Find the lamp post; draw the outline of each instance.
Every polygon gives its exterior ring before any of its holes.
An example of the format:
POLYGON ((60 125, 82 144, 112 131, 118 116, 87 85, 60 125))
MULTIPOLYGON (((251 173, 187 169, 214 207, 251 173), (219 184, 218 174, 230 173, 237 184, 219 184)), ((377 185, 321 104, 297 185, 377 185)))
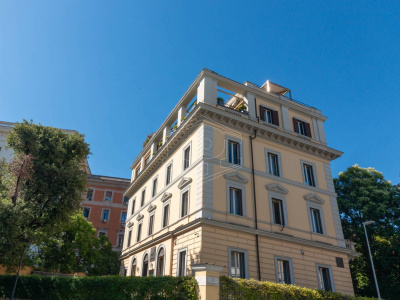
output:
POLYGON ((370 259, 373 271, 374 279, 375 281, 378 298, 380 300, 381 298, 378 284, 375 271, 374 265, 371 253, 369 242, 367 234, 366 225, 369 225, 375 223, 374 221, 365 221, 367 222, 363 222, 364 229, 367 243, 370 259))

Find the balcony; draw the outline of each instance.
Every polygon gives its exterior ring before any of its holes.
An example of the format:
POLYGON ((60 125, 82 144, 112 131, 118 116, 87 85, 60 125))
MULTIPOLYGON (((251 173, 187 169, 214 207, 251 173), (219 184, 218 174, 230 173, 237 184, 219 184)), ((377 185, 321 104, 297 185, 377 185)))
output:
POLYGON ((350 250, 355 252, 355 245, 357 244, 348 240, 345 241, 346 248, 350 250))

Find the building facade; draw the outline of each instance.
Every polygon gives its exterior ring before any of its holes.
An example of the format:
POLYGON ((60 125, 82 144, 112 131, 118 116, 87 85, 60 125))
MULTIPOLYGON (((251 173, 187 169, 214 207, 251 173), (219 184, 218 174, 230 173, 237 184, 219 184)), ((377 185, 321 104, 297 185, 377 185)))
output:
POLYGON ((336 291, 346 294, 354 294, 348 261, 357 255, 353 244, 344 240, 332 177, 330 162, 343 153, 327 146, 323 123, 327 118, 317 109, 291 99, 291 91, 268 81, 261 87, 249 82, 242 84, 204 69, 195 80, 158 130, 149 140, 133 163, 131 183, 124 196, 129 197, 128 215, 122 259, 126 275, 144 276, 153 275, 191 275, 193 264, 210 264, 224 266, 223 275, 294 284, 307 287, 336 291))
POLYGON ((88 179, 87 189, 82 202, 81 205, 84 217, 96 227, 96 236, 104 235, 108 237, 110 242, 113 246, 113 250, 117 251, 121 251, 124 238, 124 233, 127 211, 128 198, 123 197, 123 193, 129 185, 130 181, 129 179, 119 178, 89 174, 88 179))

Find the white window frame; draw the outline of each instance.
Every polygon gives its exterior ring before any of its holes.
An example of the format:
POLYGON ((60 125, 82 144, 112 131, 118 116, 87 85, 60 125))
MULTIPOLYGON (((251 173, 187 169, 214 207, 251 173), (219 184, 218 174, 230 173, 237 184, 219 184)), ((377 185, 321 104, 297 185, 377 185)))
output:
POLYGON ((324 217, 323 209, 321 205, 314 203, 307 202, 307 205, 306 203, 309 219, 310 231, 312 234, 323 235, 327 235, 324 217), (314 209, 319 210, 321 221, 322 229, 323 233, 320 233, 314 232, 313 226, 313 222, 312 218, 311 209, 314 209))
POLYGON ((314 163, 307 161, 301 160, 301 169, 303 180, 304 185, 305 185, 312 188, 318 188, 318 182, 317 178, 316 167, 314 163), (313 174, 314 178, 315 186, 308 185, 306 182, 306 180, 304 172, 304 165, 308 165, 312 167, 313 174))
POLYGON ((121 211, 120 218, 120 223, 126 223, 127 219, 128 216, 127 211, 121 211), (126 214, 125 221, 122 221, 122 216, 124 212, 126 214))
POLYGON ((243 146, 243 140, 230 136, 225 136, 225 161, 233 166, 243 166, 244 155, 243 146), (237 143, 239 146, 239 164, 230 163, 229 160, 229 145, 228 147, 229 141, 231 141, 237 143))
POLYGON ((191 156, 192 158, 192 150, 191 143, 192 145, 191 141, 183 148, 182 155, 182 171, 185 171, 189 169, 191 165, 192 161, 191 156), (189 148, 189 164, 187 168, 186 169, 184 168, 185 164, 184 166, 185 160, 185 153, 188 148, 189 148))
POLYGON ((136 243, 140 242, 142 240, 143 228, 143 220, 142 220, 138 222, 138 224, 136 232, 136 243), (141 229, 140 232, 141 230, 140 235, 140 240, 139 237, 139 228, 141 229))
POLYGON ((132 247, 131 246, 135 243, 131 244, 129 242, 129 235, 131 236, 131 240, 130 242, 132 242, 133 228, 131 228, 128 230, 128 234, 125 237, 126 240, 125 243, 126 248, 132 247))
POLYGON ((119 237, 120 236, 122 235, 123 236, 122 240, 122 244, 121 244, 120 248, 124 248, 123 247, 125 236, 125 234, 123 233, 117 233, 116 247, 119 248, 119 243, 118 245, 119 237))
POLYGON ((286 227, 289 226, 289 220, 288 216, 287 207, 286 197, 283 195, 282 194, 270 191, 268 193, 269 202, 270 212, 271 223, 278 226, 282 226, 286 227), (282 201, 282 205, 284 221, 284 225, 274 223, 274 210, 272 200, 274 199, 280 200, 282 201))
POLYGON ((136 205, 136 197, 134 197, 131 202, 130 210, 131 214, 132 217, 135 213, 135 210, 132 211, 133 207, 134 209, 136 205))
POLYGON ((173 170, 173 160, 170 162, 169 162, 165 169, 165 186, 169 186, 172 182, 173 170), (168 182, 167 184, 168 173, 168 169, 169 165, 171 167, 170 178, 169 184, 168 182))
POLYGON ((189 185, 181 190, 180 195, 179 215, 179 219, 181 219, 189 216, 190 214, 190 183, 189 185), (181 215, 182 211, 182 197, 185 192, 189 193, 188 194, 188 197, 187 212, 186 216, 183 216, 181 215))
POLYGON ((89 209, 89 212, 87 217, 84 218, 87 220, 90 218, 91 211, 91 207, 89 207, 83 206, 82 216, 83 215, 84 217, 83 213, 85 209, 89 209))
POLYGON ((245 185, 243 184, 238 183, 230 181, 227 181, 226 188, 227 209, 227 213, 232 216, 241 217, 245 217, 247 216, 246 201, 246 192, 245 185), (230 213, 230 188, 241 189, 242 191, 242 206, 243 216, 238 215, 236 214, 230 213))
POLYGON ((111 190, 105 190, 104 193, 104 197, 103 201, 112 202, 113 202, 112 199, 113 201, 114 192, 111 190), (111 198, 110 200, 106 200, 106 198, 107 192, 111 192, 111 198))
POLYGON ((105 219, 103 219, 103 214, 105 210, 108 210, 109 211, 108 215, 108 219, 106 221, 107 223, 110 219, 111 211, 111 209, 107 208, 102 208, 101 216, 100 219, 101 221, 105 219))
POLYGON ((97 235, 98 239, 100 237, 100 233, 104 233, 104 234, 107 238, 107 235, 108 231, 106 230, 98 230, 97 235))
POLYGON ((177 251, 177 264, 176 275, 177 277, 181 275, 179 275, 180 265, 180 253, 185 252, 186 252, 185 261, 185 265, 184 274, 181 276, 186 276, 187 272, 187 268, 188 252, 187 247, 183 248, 182 248, 177 251))
POLYGON ((147 235, 148 236, 154 235, 154 231, 155 215, 155 211, 153 211, 153 212, 149 214, 148 226, 147 235), (150 220, 152 216, 153 218, 153 225, 152 232, 150 235, 150 220))
POLYGON ((275 151, 270 149, 265 148, 265 156, 266 160, 267 174, 272 175, 270 176, 281 177, 282 179, 283 175, 283 172, 281 156, 280 152, 275 151), (270 173, 269 170, 269 164, 268 153, 270 153, 277 156, 278 164, 278 171, 279 175, 278 176, 270 173))
POLYGON ((244 269, 245 275, 245 279, 249 279, 249 265, 248 254, 248 250, 239 248, 229 247, 228 245, 228 276, 231 277, 232 277, 231 268, 231 257, 232 251, 244 253, 244 259, 245 271, 244 269))
POLYGON ((145 200, 146 194, 146 187, 144 187, 140 192, 140 208, 144 207, 146 203, 146 198, 145 200), (143 191, 145 194, 144 198, 143 196, 143 191), (143 201, 143 206, 142 204, 143 201))
POLYGON ((162 210, 162 212, 161 227, 163 228, 168 227, 170 222, 169 223, 170 219, 170 208, 171 210, 170 200, 166 201, 163 205, 162 210), (168 220, 168 224, 164 226, 164 220, 165 208, 168 204, 169 205, 168 220))
POLYGON ((332 292, 334 292, 336 291, 335 287, 334 278, 332 270, 332 267, 329 265, 327 265, 316 263, 317 278, 318 282, 318 286, 320 290, 324 290, 322 285, 321 284, 320 272, 319 268, 327 268, 329 271, 330 278, 331 282, 332 292))
POLYGON ((88 201, 93 201, 94 199, 95 189, 93 188, 88 188, 86 191, 85 200, 88 201), (90 189, 91 191, 92 189, 93 194, 92 192, 92 199, 89 199, 88 200, 87 195, 90 189))
POLYGON ((154 177, 152 181, 151 199, 153 199, 157 196, 158 192, 158 175, 154 177), (154 185, 155 181, 157 182, 155 194, 154 191, 154 185))
POLYGON ((293 269, 292 259, 287 257, 279 256, 276 255, 274 256, 275 266, 276 282, 280 284, 279 279, 278 264, 278 260, 284 260, 289 262, 289 269, 291 281, 290 285, 291 284, 295 284, 294 274, 293 269))
POLYGON ((162 243, 158 248, 156 252, 156 260, 155 265, 154 276, 158 276, 158 274, 157 273, 159 260, 158 259, 158 255, 162 248, 163 250, 164 248, 164 266, 163 271, 164 275, 162 276, 165 276, 165 272, 166 258, 167 257, 166 252, 166 248, 162 243))

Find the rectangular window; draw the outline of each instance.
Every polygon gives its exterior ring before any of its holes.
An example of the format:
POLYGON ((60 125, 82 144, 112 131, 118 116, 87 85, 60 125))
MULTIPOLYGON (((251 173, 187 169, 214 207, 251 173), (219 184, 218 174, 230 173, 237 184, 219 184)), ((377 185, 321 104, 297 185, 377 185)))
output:
POLYGON ((274 199, 272 199, 273 215, 273 221, 275 224, 282 225, 282 226, 286 224, 285 223, 283 211, 283 205, 282 200, 274 199))
POLYGON ((305 184, 309 186, 315 187, 316 186, 315 181, 313 169, 313 166, 307 164, 303 164, 303 168, 305 184))
POLYGON ((123 200, 123 204, 126 205, 129 203, 129 198, 128 197, 124 197, 123 200))
POLYGON ((290 269, 290 261, 281 259, 278 259, 277 261, 278 283, 288 284, 292 284, 291 274, 290 269))
POLYGON ((110 211, 108 210, 103 210, 102 217, 102 221, 104 222, 108 221, 109 217, 109 215, 110 211))
POLYGON ((243 216, 243 210, 242 195, 242 191, 241 189, 233 188, 232 187, 228 190, 230 190, 230 213, 238 215, 243 216))
POLYGON ((84 208, 83 209, 83 215, 86 219, 89 218, 90 210, 91 209, 86 207, 84 208))
POLYGON ((273 120, 272 111, 268 109, 264 109, 264 118, 265 122, 272 124, 273 124, 273 120))
POLYGON ((133 215, 135 211, 135 204, 136 200, 134 199, 132 202, 131 215, 133 215))
POLYGON ((188 198, 189 192, 187 191, 181 195, 181 218, 187 216, 188 212, 188 198))
POLYGON ((156 197, 155 196, 157 193, 157 184, 158 180, 156 177, 153 181, 152 196, 152 197, 156 197))
POLYGON ((183 170, 186 170, 190 165, 190 146, 188 146, 184 151, 184 155, 183 170))
POLYGON ((268 157, 268 171, 270 175, 279 176, 280 176, 279 169, 279 160, 278 155, 271 153, 268 152, 267 159, 268 157))
POLYGON ((183 250, 178 252, 178 272, 177 276, 186 276, 186 250, 183 250))
POLYGON ((93 199, 94 190, 92 189, 88 189, 86 195, 86 199, 90 201, 93 199))
POLYGON ((128 237, 127 247, 130 247, 131 245, 132 230, 129 230, 128 237))
POLYGON ((126 222, 127 213, 126 212, 122 212, 121 217, 121 221, 122 223, 126 222))
POLYGON ((163 217, 162 226, 163 228, 169 225, 169 204, 168 204, 164 206, 163 213, 163 217))
POLYGON ((152 235, 153 234, 154 224, 154 214, 152 214, 149 219, 149 222, 148 235, 152 235))
POLYGON ((229 140, 228 141, 228 162, 234 164, 241 164, 241 163, 240 144, 236 142, 229 140))
POLYGON ((123 234, 119 234, 118 237, 117 243, 117 247, 120 248, 123 246, 124 235, 123 234))
POLYGON ((139 223, 138 227, 137 236, 137 241, 138 243, 141 239, 142 224, 143 223, 139 223))
POLYGON ((145 201, 145 194, 146 190, 145 189, 142 191, 141 200, 141 207, 144 205, 145 201))
POLYGON ((172 177, 172 164, 170 164, 167 166, 166 173, 166 185, 170 184, 172 177))
POLYGON ((102 236, 106 236, 106 232, 98 232, 98 237, 102 236))
POLYGON ((306 135, 305 126, 304 122, 300 121, 298 121, 297 124, 297 132, 302 135, 306 135))
POLYGON ((135 178, 137 178, 140 172, 140 166, 136 168, 135 171, 135 178))
POLYGON ((329 268, 319 266, 318 269, 319 284, 321 289, 329 292, 334 290, 332 288, 332 283, 331 279, 330 272, 329 268))
POLYGON ((242 252, 235 251, 231 251, 231 260, 230 265, 231 273, 231 277, 240 278, 244 279, 245 277, 246 279, 245 268, 245 254, 242 252))
POLYGON ((311 220, 312 226, 312 230, 313 232, 323 234, 322 222, 321 217, 320 210, 314 208, 310 208, 311 220))
POLYGON ((104 200, 107 201, 111 201, 112 199, 112 191, 107 191, 105 192, 105 196, 104 200))

